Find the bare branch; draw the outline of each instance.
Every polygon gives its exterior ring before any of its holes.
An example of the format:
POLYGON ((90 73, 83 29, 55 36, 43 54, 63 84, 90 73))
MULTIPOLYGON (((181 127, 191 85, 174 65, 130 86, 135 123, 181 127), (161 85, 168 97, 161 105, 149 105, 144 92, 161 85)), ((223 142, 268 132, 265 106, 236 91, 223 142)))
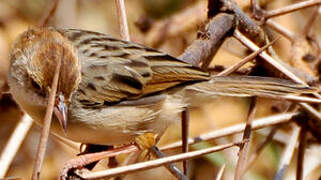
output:
POLYGON ((216 180, 222 180, 224 171, 225 171, 226 164, 223 164, 223 165, 220 169, 216 177, 216 180))
POLYGON ((244 145, 243 143, 240 147, 239 154, 238 153, 239 156, 236 167, 234 179, 237 180, 243 179, 242 178, 244 174, 244 169, 247 162, 248 151, 249 151, 251 140, 252 128, 251 128, 254 117, 256 110, 256 97, 252 97, 251 100, 248 116, 246 120, 246 125, 244 130, 243 137, 244 145))
POLYGON ((306 37, 307 37, 307 36, 309 33, 313 24, 317 18, 319 13, 318 12, 320 6, 316 6, 316 8, 315 6, 311 14, 311 15, 306 24, 303 28, 301 34, 301 36, 306 37))
POLYGON ((52 116, 55 100, 59 77, 60 71, 61 61, 60 59, 57 63, 53 80, 50 95, 49 93, 48 103, 45 116, 43 123, 43 127, 37 151, 36 161, 35 162, 32 176, 32 180, 37 180, 40 178, 40 174, 45 154, 47 145, 48 137, 49 135, 52 116))
MULTIPOLYGON (((182 113, 182 123, 181 121, 182 127, 182 152, 184 153, 188 152, 189 148, 188 150, 189 144, 188 146, 189 130, 189 120, 190 122, 189 114, 189 110, 190 109, 186 108, 185 109, 182 113)), ((184 160, 183 163, 183 171, 185 175, 188 175, 188 165, 186 160, 184 160)))
POLYGON ((218 74, 216 75, 219 76, 226 76, 234 72, 244 65, 248 62, 250 62, 250 61, 255 59, 256 55, 257 56, 264 51, 269 47, 275 43, 279 38, 276 38, 276 39, 267 44, 261 48, 257 51, 255 51, 249 55, 239 62, 226 69, 218 74))
MULTIPOLYGON (((180 169, 176 167, 173 163, 168 163, 170 164, 166 164, 165 167, 169 170, 171 174, 175 176, 178 180, 188 180, 187 174, 185 174, 181 173, 180 169)), ((158 158, 164 158, 166 157, 164 153, 163 153, 155 146, 154 145, 151 149, 151 152, 158 158)), ((186 162, 186 160, 183 160, 183 162, 186 162)), ((185 170, 184 172, 186 172, 185 170)))
POLYGON ((52 17, 55 13, 57 8, 60 1, 61 0, 54 0, 52 3, 51 7, 50 8, 50 9, 45 16, 44 15, 42 21, 41 19, 38 25, 38 26, 42 27, 45 27, 49 25, 50 18, 52 18, 52 17))
POLYGON ((296 11, 313 6, 320 4, 321 4, 321 0, 309 0, 305 1, 294 4, 281 8, 273 10, 267 11, 265 12, 264 16, 266 19, 271 18, 282 15, 296 11))
POLYGON ((300 132, 300 127, 293 125, 293 128, 291 138, 290 138, 288 143, 283 153, 282 159, 281 159, 277 173, 275 177, 275 180, 282 180, 285 173, 289 165, 294 153, 298 139, 300 132))
MULTIPOLYGON (((263 53, 259 54, 261 57, 274 67, 287 76, 295 82, 302 84, 307 85, 305 82, 300 79, 294 74, 290 71, 284 67, 277 61, 275 60, 269 55, 265 52, 261 52, 263 53)), ((249 48, 253 51, 255 51, 259 50, 259 47, 254 43, 237 30, 234 33, 234 37, 238 40, 244 45, 249 48)))
POLYGON ((245 172, 253 165, 255 161, 262 151, 267 144, 273 140, 273 138, 279 127, 280 126, 275 126, 277 127, 273 127, 273 128, 268 135, 264 141, 259 145, 258 146, 254 153, 250 156, 249 160, 244 169, 245 172))
POLYGON ((128 41, 130 41, 130 37, 128 29, 127 20, 126 12, 125 7, 124 0, 115 0, 116 4, 118 18, 119 24, 120 34, 122 39, 128 41))
POLYGON ((187 63, 192 64, 195 66, 199 66, 200 62, 203 61, 203 67, 207 67, 207 66, 211 61, 213 57, 219 48, 226 36, 228 36, 230 31, 234 26, 234 18, 232 15, 221 13, 210 20, 210 21, 207 25, 206 30, 200 34, 198 39, 193 41, 193 43, 186 49, 183 54, 178 57, 178 58, 187 63))
MULTIPOLYGON (((243 132, 245 128, 245 123, 241 124, 240 124, 221 129, 217 130, 204 134, 201 135, 192 139, 189 139, 189 145, 197 143, 201 141, 213 140, 214 139, 227 136, 238 133, 243 132)), ((284 113, 276 115, 258 119, 253 122, 252 125, 252 130, 256 130, 262 128, 278 124, 287 122, 294 116, 298 114, 299 113, 284 113)), ((167 150, 177 148, 182 146, 181 140, 177 142, 173 143, 162 147, 161 150, 167 150)))
POLYGON ((301 132, 299 138, 299 142, 298 155, 297 164, 296 179, 299 180, 303 180, 303 169, 304 159, 306 144, 306 139, 307 131, 306 127, 302 127, 301 130, 301 132))
POLYGON ((295 41, 295 37, 294 33, 293 33, 276 22, 270 19, 268 20, 267 20, 265 24, 266 24, 271 28, 277 32, 282 35, 293 43, 295 41))
POLYGON ((20 120, 15 129, 11 135, 5 147, 2 152, 0 159, 0 165, 1 163, 0 170, 0 178, 4 178, 8 169, 9 169, 11 163, 20 147, 20 146, 25 138, 32 125, 33 121, 29 116, 25 114, 21 120, 20 120))
POLYGON ((195 151, 182 154, 175 155, 167 157, 149 161, 135 164, 122 167, 115 168, 97 172, 90 173, 86 172, 82 172, 81 170, 76 170, 77 175, 78 175, 82 178, 86 179, 90 179, 103 178, 126 174, 138 171, 143 170, 149 169, 161 166, 167 164, 176 162, 188 159, 192 159, 195 158, 211 153, 219 151, 235 146, 239 146, 239 145, 244 142, 239 142, 235 143, 231 143, 223 145, 216 146, 209 148, 195 151))

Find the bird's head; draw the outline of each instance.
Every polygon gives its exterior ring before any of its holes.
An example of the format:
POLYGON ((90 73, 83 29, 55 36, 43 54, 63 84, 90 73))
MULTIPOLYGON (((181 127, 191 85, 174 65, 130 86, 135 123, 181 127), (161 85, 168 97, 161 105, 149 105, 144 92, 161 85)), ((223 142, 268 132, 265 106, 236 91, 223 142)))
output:
POLYGON ((81 75, 80 70, 80 62, 79 64, 77 53, 72 44, 61 34, 53 28, 36 28, 34 29, 30 29, 22 34, 14 43, 12 49, 10 56, 10 64, 12 70, 12 66, 19 66, 19 68, 15 68, 15 72, 9 72, 12 73, 25 73, 24 81, 31 91, 35 92, 40 96, 42 96, 48 99, 49 93, 53 90, 51 89, 56 67, 59 61, 61 61, 60 71, 57 90, 54 112, 65 132, 66 131, 67 119, 67 107, 73 93, 77 88, 80 82, 81 75))

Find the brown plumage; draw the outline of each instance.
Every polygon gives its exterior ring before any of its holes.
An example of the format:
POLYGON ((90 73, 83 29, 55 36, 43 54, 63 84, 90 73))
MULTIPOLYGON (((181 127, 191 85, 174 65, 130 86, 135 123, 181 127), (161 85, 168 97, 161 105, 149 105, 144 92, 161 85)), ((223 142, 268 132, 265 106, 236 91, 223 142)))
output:
MULTIPOLYGON (((320 100, 309 98, 302 99, 299 95, 315 90, 289 81, 272 78, 252 77, 216 77, 166 54, 134 43, 115 39, 100 33, 74 29, 35 28, 23 33, 14 44, 11 52, 9 78, 9 83, 13 96, 21 107, 39 123, 41 123, 44 115, 51 83, 57 61, 61 60, 62 64, 58 91, 64 97, 57 100, 63 100, 68 110, 68 126, 64 134, 56 120, 53 121, 53 131, 73 140, 84 143, 113 145, 133 142, 137 136, 146 133, 162 134, 171 122, 180 119, 180 114, 186 106, 192 105, 195 101, 217 96, 234 96, 241 97, 258 96, 279 99, 285 99, 320 103, 320 100)), ((60 108, 57 116, 60 121, 64 121, 59 114, 60 108)))

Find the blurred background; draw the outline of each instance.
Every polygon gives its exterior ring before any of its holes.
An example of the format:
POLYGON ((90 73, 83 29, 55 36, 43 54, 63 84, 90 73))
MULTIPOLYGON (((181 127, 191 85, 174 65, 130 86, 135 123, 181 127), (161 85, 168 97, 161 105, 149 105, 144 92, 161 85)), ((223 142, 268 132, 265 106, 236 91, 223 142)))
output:
MULTIPOLYGON (((197 36, 197 30, 203 27, 206 22, 207 1, 203 0, 125 0, 130 34, 132 41, 161 50, 175 56, 180 55, 184 50, 197 36)), ((0 5, 0 91, 7 91, 6 79, 8 68, 8 58, 11 44, 18 35, 29 28, 36 26, 48 12, 53 2, 49 0, 1 0, 0 5)), ((50 21, 50 24, 60 28, 76 28, 102 32, 114 37, 119 38, 118 20, 114 0, 61 0, 54 16, 50 21)), ((191 110, 190 136, 194 137, 200 134, 244 122, 249 106, 248 99, 232 98, 220 98, 208 104, 203 104, 191 110)), ((232 179, 237 159, 238 148, 232 148, 221 152, 215 153, 190 161, 190 179, 201 180, 214 179, 220 167, 226 163, 226 168, 223 179, 232 179)), ((284 126, 275 136, 274 140, 265 148, 263 152, 247 173, 246 179, 266 180, 274 178, 284 147, 284 143, 289 137, 289 126, 284 126)), ((30 179, 41 128, 36 125, 33 125, 16 156, 6 176, 30 179)), ((41 177, 45 179, 57 179, 60 170, 66 161, 76 156, 79 151, 71 148, 51 137, 49 143, 41 177)), ((0 97, 0 151, 4 148, 7 141, 23 114, 10 95, 5 94, 0 97)), ((212 62, 211 67, 230 66, 247 55, 249 51, 235 40, 231 38, 226 40, 212 62)), ((299 32, 310 13, 312 8, 276 18, 275 20, 293 32, 299 32)), ((321 172, 321 146, 310 146, 306 153, 305 174, 321 172)), ((176 179, 163 167, 141 172, 125 176, 125 179, 149 179, 163 177, 160 179, 176 179)), ((279 113, 282 106, 281 102, 259 99, 256 116, 257 118, 279 113)), ((161 140, 160 146, 180 140, 180 122, 169 128, 161 140)), ((196 143, 192 148, 194 150, 238 140, 242 138, 241 134, 222 138, 211 142, 196 143)), ((259 2, 262 8, 273 9, 300 2, 295 0, 263 0, 259 2)), ((289 41, 283 38, 276 43, 275 48, 280 57, 285 60, 289 59, 291 55, 289 50, 291 45, 289 41)), ((254 132, 253 137, 254 145, 262 142, 271 128, 270 127, 254 132)), ((294 157, 287 173, 287 179, 293 179, 295 172, 295 161, 294 157)), ((237 0, 238 4, 245 12, 249 11, 249 0, 237 0)), ((314 23, 314 30, 320 39, 321 23, 314 23)), ((107 160, 101 162, 97 169, 106 168, 107 160)), ((178 153, 178 151, 165 152, 169 155, 178 153)), ((321 22, 320 15, 315 22, 321 22)), ((252 65, 248 64, 244 69, 252 65)), ((119 162, 124 158, 120 157, 119 162)))

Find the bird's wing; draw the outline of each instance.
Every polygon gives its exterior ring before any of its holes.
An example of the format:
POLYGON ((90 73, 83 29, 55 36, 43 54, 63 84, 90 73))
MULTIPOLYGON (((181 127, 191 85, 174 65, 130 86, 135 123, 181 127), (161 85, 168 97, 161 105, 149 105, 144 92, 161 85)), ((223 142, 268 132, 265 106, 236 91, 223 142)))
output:
POLYGON ((89 105, 112 104, 125 100, 136 99, 146 95, 164 90, 184 82, 204 80, 209 78, 209 74, 189 64, 183 62, 166 54, 153 49, 142 46, 134 43, 111 38, 104 34, 82 30, 70 29, 58 31, 70 40, 76 48, 82 65, 82 79, 77 93, 78 98, 89 105))

